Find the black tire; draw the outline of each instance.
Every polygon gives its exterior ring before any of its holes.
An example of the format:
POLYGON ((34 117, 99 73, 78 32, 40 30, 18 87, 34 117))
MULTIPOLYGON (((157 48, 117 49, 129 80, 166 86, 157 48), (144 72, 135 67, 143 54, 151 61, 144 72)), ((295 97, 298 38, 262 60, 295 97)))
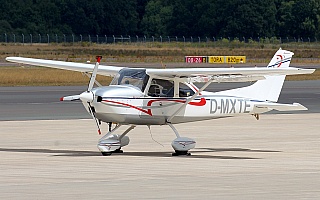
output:
POLYGON ((119 149, 117 149, 111 153, 123 153, 123 149, 122 151, 119 147, 119 149))
POLYGON ((104 156, 108 156, 112 155, 112 152, 102 152, 100 153, 104 156))
POLYGON ((192 156, 190 155, 192 154, 187 151, 177 151, 176 149, 175 153, 172 153, 172 156, 192 156))

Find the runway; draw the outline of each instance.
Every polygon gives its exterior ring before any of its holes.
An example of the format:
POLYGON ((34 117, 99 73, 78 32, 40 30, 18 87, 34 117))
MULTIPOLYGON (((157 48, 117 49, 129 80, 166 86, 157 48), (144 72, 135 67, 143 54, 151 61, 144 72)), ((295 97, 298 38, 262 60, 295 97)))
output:
MULTIPOLYGON (((197 144, 190 157, 172 157, 171 141, 176 137, 168 126, 151 126, 151 133, 146 126, 139 126, 129 133, 130 145, 124 148, 125 153, 106 157, 101 156, 96 146, 99 137, 94 123, 81 104, 76 102, 59 102, 59 97, 81 93, 87 87, 0 87, 0 158, 0 199, 179 199, 320 199, 320 142, 319 138, 320 102, 320 81, 303 81, 299 82, 286 82, 278 102, 287 103, 298 102, 308 107, 309 111, 301 111, 294 114, 261 114, 259 122, 252 116, 238 117, 175 125, 181 135, 195 139, 197 144)), ((238 86, 238 84, 214 84, 208 89, 212 91, 238 86)), ((102 131, 107 130, 107 126, 102 124, 102 131)))
MULTIPOLYGON (((0 87, 0 109, 1 111, 0 120, 38 120, 67 119, 88 119, 92 117, 85 111, 81 102, 59 102, 60 97, 79 94, 86 90, 86 86, 51 86, 49 87, 0 87)), ((286 81, 280 96, 279 102, 284 103, 291 103, 296 102, 300 103, 308 108, 308 111, 300 111, 299 113, 320 113, 320 105, 319 101, 320 97, 320 81, 286 81)), ((248 83, 221 83, 219 84, 212 84, 208 87, 207 91, 216 91, 244 86, 248 83)))

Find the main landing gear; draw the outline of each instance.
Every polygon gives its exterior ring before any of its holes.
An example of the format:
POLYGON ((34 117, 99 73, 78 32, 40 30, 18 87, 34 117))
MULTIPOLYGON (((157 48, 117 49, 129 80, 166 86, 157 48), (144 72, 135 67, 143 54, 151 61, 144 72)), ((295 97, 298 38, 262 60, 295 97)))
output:
MULTIPOLYGON (((97 147, 101 152, 103 156, 108 156, 114 153, 124 153, 121 149, 121 147, 128 145, 130 141, 128 136, 125 135, 135 128, 135 125, 132 125, 127 129, 120 135, 113 133, 122 126, 118 124, 115 128, 111 130, 99 140, 97 147)), ((167 123, 174 132, 177 138, 173 140, 171 144, 175 152, 171 154, 173 155, 171 156, 190 156, 189 150, 194 148, 196 144, 195 140, 185 137, 180 137, 179 133, 171 123, 167 123)))
POLYGON ((171 144, 173 148, 175 151, 175 153, 172 153, 172 156, 189 156, 192 154, 188 152, 189 150, 194 148, 196 144, 195 140, 194 140, 190 138, 184 137, 180 137, 179 133, 178 132, 175 128, 171 123, 168 123, 168 124, 172 130, 173 130, 176 135, 177 138, 174 140, 173 140, 171 144))
POLYGON ((128 133, 128 132, 135 128, 135 125, 132 125, 125 131, 120 135, 116 134, 113 134, 121 125, 118 124, 114 129, 110 131, 100 139, 97 146, 98 148, 101 152, 103 156, 108 156, 112 154, 113 153, 123 153, 123 150, 122 152, 121 147, 128 145, 130 141, 129 137, 125 135, 128 133))

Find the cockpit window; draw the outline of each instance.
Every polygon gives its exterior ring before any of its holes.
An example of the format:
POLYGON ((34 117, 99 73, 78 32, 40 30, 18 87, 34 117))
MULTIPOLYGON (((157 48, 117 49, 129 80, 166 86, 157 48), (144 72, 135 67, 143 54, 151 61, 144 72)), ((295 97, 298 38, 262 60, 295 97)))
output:
POLYGON ((126 84, 134 86, 138 88, 143 92, 145 88, 149 77, 146 73, 146 70, 144 69, 129 69, 125 68, 119 71, 119 72, 114 78, 110 84, 111 85, 126 85, 126 84))

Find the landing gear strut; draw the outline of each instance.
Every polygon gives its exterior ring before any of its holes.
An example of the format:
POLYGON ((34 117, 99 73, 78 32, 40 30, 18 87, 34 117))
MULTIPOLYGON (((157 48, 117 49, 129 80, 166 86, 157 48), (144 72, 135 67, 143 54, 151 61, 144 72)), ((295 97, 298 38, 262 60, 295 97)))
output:
POLYGON ((189 156, 192 154, 188 152, 190 149, 194 148, 196 144, 195 140, 194 140, 190 138, 184 137, 180 137, 179 133, 178 132, 175 128, 171 123, 167 123, 174 132, 175 133, 177 138, 176 139, 172 141, 172 146, 175 151, 175 153, 172 153, 172 156, 189 156))
POLYGON ((118 124, 114 129, 110 131, 100 139, 97 146, 98 148, 101 152, 103 156, 108 156, 112 154, 113 153, 123 153, 123 150, 122 152, 121 147, 128 145, 130 141, 129 137, 125 135, 129 132, 136 127, 133 125, 131 126, 125 131, 120 135, 116 134, 113 134, 121 125, 118 124))

